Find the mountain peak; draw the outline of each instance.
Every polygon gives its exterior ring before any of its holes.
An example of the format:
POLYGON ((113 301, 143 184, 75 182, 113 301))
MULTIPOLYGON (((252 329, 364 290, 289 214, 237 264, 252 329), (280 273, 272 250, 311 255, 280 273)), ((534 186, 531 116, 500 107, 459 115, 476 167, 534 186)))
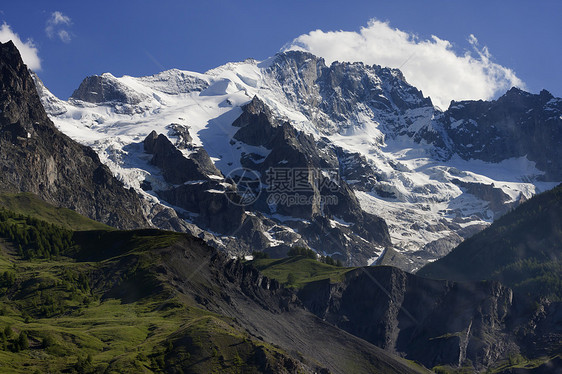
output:
POLYGON ((139 103, 144 99, 143 95, 135 92, 119 82, 119 80, 110 73, 105 73, 100 76, 98 75, 89 76, 84 79, 80 85, 73 93, 71 98, 96 104, 101 103, 117 102, 135 105, 139 103))
POLYGON ((20 54, 13 42, 10 41, 5 43, 0 43, 0 126, 11 124, 16 124, 27 132, 32 132, 32 126, 34 122, 50 122, 41 105, 35 86, 34 82, 27 67, 24 63, 20 54))
POLYGON ((0 52, 3 57, 6 61, 10 61, 19 60, 14 64, 10 64, 12 65, 23 64, 23 61, 19 52, 12 40, 10 40, 4 43, 0 42, 0 52))
POLYGON ((542 98, 547 98, 545 99, 549 100, 555 97, 550 93, 550 92, 545 89, 544 89, 540 91, 539 96, 542 98))
POLYGON ((523 97, 533 95, 530 93, 525 91, 518 87, 513 86, 501 97, 523 97))

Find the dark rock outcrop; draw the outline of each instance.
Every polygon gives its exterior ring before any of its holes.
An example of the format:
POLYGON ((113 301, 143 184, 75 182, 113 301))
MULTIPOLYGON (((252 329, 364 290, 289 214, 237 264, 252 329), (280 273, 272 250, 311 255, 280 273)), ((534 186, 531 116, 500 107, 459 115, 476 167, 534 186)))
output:
POLYGON ((506 322, 512 303, 512 291, 496 282, 463 283, 429 280, 406 273, 396 268, 382 266, 349 271, 342 282, 332 284, 328 280, 310 283, 299 292, 299 298, 309 310, 328 322, 389 351, 404 355, 408 358, 418 361, 431 368, 437 365, 448 365, 457 367, 469 360, 478 368, 486 367, 514 348, 506 330, 506 322))
POLYGON ((120 228, 136 228, 149 225, 143 215, 139 196, 132 190, 126 189, 100 161, 96 153, 88 147, 82 146, 57 130, 45 112, 38 95, 33 79, 12 41, 0 45, 0 189, 4 191, 35 193, 47 202, 72 209, 95 220, 120 228))
POLYGON ((169 183, 176 184, 180 184, 189 181, 209 180, 213 176, 223 177, 220 171, 216 168, 205 150, 200 148, 193 152, 189 157, 185 157, 182 152, 175 147, 165 135, 152 131, 144 140, 144 148, 146 152, 153 155, 151 163, 161 169, 165 180, 169 183))
POLYGON ((559 182, 562 178, 562 167, 559 162, 553 162, 562 158, 562 99, 553 97, 548 91, 544 90, 537 95, 526 92, 517 88, 513 88, 495 101, 470 101, 452 102, 448 110, 436 119, 436 125, 443 130, 439 133, 429 132, 422 136, 429 142, 433 142, 444 150, 447 158, 456 153, 465 160, 477 159, 489 162, 498 162, 511 158, 526 157, 536 163, 536 167, 545 173, 542 179, 559 182), (438 142, 433 135, 441 138, 438 142))
POLYGON ((247 219, 251 220, 245 213, 242 204, 236 204, 236 199, 240 198, 232 188, 222 182, 224 178, 203 148, 199 148, 187 157, 172 144, 165 135, 153 131, 144 139, 144 148, 146 152, 153 155, 151 163, 159 168, 167 182, 176 185, 164 190, 157 191, 158 195, 167 202, 183 209, 195 215, 194 221, 200 226, 220 234, 231 234, 236 231, 238 233, 247 219))
POLYGON ((181 149, 186 149, 190 150, 194 148, 192 143, 193 139, 189 132, 189 128, 187 126, 173 123, 168 126, 170 130, 168 135, 177 137, 177 140, 175 144, 176 148, 181 149))

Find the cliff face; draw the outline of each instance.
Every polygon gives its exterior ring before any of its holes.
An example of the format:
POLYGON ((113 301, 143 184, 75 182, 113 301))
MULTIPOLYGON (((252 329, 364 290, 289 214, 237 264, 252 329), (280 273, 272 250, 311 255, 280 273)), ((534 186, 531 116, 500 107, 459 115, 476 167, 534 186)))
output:
POLYGON ((0 190, 12 192, 22 191, 35 193, 48 202, 72 209, 95 220, 120 228, 136 228, 148 225, 142 212, 140 200, 134 191, 126 189, 122 185, 100 161, 96 153, 88 147, 80 145, 57 130, 45 112, 38 95, 32 78, 13 43, 8 42, 0 45, 0 190))
POLYGON ((478 368, 486 367, 514 348, 512 339, 506 331, 506 323, 512 304, 512 291, 496 282, 458 283, 425 279, 394 268, 382 267, 362 268, 349 272, 342 282, 331 284, 328 280, 310 283, 299 292, 299 298, 309 310, 324 320, 389 351, 404 355, 410 359, 419 361, 427 367, 446 364, 454 367, 462 365, 468 358, 478 368))
MULTIPOLYGON (((544 172, 543 180, 559 181, 562 175, 562 169, 559 163, 553 161, 561 158, 562 118, 562 100, 551 95, 548 91, 544 90, 537 94, 532 94, 513 87, 496 101, 470 101, 452 102, 448 110, 436 119, 442 129, 441 140, 436 140, 435 144, 443 143, 441 147, 449 157, 455 154, 466 160, 476 159, 494 163, 510 158, 524 156, 536 163, 536 167, 544 172)), ((424 140, 433 141, 431 133, 425 132, 419 134, 424 140)))

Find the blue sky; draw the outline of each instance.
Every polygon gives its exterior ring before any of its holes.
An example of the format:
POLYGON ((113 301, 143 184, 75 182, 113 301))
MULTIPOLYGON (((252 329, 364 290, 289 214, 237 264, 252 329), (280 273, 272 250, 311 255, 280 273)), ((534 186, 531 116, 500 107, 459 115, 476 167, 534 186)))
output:
MULTIPOLYGON (((373 19, 389 23, 389 29, 399 29, 422 44, 435 36, 450 43, 449 49, 461 59, 467 51, 477 59, 479 54, 469 40, 473 34, 478 41, 478 51, 482 52, 486 46, 490 61, 503 69, 510 69, 527 90, 535 93, 545 88, 557 96, 562 96, 562 50, 561 46, 562 24, 559 20, 562 9, 562 1, 544 1, 533 3, 526 1, 480 1, 460 2, 448 0, 424 1, 293 1, 248 0, 244 1, 161 1, 157 2, 141 1, 104 1, 88 2, 66 1, 13 1, 0 5, 0 23, 4 23, 24 41, 32 40, 41 61, 41 69, 36 72, 51 91, 61 98, 67 98, 87 75, 109 72, 117 76, 126 74, 135 76, 148 75, 170 68, 177 68, 202 72, 227 62, 251 57, 261 60, 273 55, 294 39, 313 30, 332 31, 342 30, 357 33, 373 19)), ((418 61, 422 67, 421 55, 427 53, 419 47, 403 69, 411 68, 410 75, 420 73, 415 70, 418 61)), ((309 47, 313 51, 325 51, 317 46, 323 44, 316 39, 309 47)), ((324 34, 320 33, 313 37, 322 39, 324 34)), ((479 95, 476 90, 469 95, 479 95)), ((391 43, 384 48, 393 48, 391 43)), ((362 58, 359 52, 355 59, 362 58)), ((516 82, 515 78, 505 83, 516 82)))

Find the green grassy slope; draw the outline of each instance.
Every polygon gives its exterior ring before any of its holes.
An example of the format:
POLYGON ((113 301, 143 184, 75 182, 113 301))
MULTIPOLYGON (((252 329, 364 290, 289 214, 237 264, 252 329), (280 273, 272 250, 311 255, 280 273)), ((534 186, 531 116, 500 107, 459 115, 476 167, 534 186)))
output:
MULTIPOLYGON (((279 349, 249 336, 237 328, 232 319, 203 310, 194 303, 178 295, 171 286, 161 281, 155 269, 156 260, 154 250, 172 245, 185 236, 181 234, 152 230, 134 231, 101 231, 75 233, 71 244, 64 253, 56 255, 35 251, 34 257, 26 259, 16 248, 12 239, 8 237, 0 238, 0 372, 30 373, 63 372, 150 373, 189 369, 189 372, 208 373, 223 373, 260 372, 263 365, 282 365, 287 355, 279 349)), ((34 226, 40 224, 50 233, 58 229, 18 215, 3 214, 4 224, 19 230, 20 237, 27 230, 36 230, 34 226)), ((32 201, 33 210, 39 206, 32 201)))
POLYGON ((303 256, 297 256, 280 259, 257 259, 250 262, 265 275, 291 287, 300 288, 310 282, 326 279, 330 279, 333 283, 342 280, 344 275, 355 268, 344 268, 326 264, 313 259, 310 259, 303 256))
POLYGON ((72 230, 111 230, 111 227, 85 217, 69 209, 57 207, 45 202, 35 195, 30 193, 0 193, 0 206, 14 212, 39 219, 72 230))

